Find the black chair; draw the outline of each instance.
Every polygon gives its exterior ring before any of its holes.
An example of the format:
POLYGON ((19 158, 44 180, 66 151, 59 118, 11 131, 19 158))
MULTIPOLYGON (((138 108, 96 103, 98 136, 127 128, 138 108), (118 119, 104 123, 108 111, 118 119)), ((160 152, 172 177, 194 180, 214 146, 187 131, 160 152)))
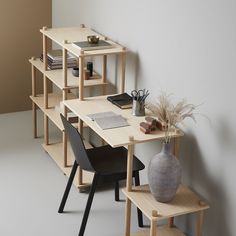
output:
MULTIPOLYGON (((97 186, 102 183, 107 182, 115 182, 115 200, 118 201, 119 199, 119 185, 118 181, 126 179, 127 167, 127 149, 123 147, 113 148, 108 145, 91 149, 86 150, 82 139, 78 130, 74 127, 67 121, 63 115, 60 115, 66 132, 69 138, 74 155, 75 159, 68 181, 61 203, 59 208, 58 213, 62 213, 76 172, 78 165, 84 170, 89 171, 94 173, 94 175, 87 202, 79 232, 79 236, 83 236, 91 207, 95 191, 97 186)), ((135 185, 140 185, 139 175, 139 171, 145 168, 144 164, 138 159, 134 155, 133 164, 133 176, 135 181, 135 185)), ((143 220, 141 211, 137 208, 138 214, 138 223, 140 227, 143 227, 143 220)))

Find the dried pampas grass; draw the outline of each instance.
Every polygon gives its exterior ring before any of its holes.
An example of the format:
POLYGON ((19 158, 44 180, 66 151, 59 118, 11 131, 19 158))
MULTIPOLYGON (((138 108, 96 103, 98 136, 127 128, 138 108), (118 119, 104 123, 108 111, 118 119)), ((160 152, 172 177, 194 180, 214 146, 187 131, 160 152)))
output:
POLYGON ((170 134, 169 136, 170 131, 174 128, 186 118, 190 118, 194 120, 195 121, 194 113, 193 112, 196 108, 197 106, 190 104, 187 103, 186 99, 183 99, 175 104, 172 101, 172 94, 167 94, 164 92, 162 92, 159 97, 156 98, 152 101, 147 102, 145 107, 155 114, 160 122, 167 127, 166 133, 165 136, 165 143, 171 142, 170 141, 170 134))

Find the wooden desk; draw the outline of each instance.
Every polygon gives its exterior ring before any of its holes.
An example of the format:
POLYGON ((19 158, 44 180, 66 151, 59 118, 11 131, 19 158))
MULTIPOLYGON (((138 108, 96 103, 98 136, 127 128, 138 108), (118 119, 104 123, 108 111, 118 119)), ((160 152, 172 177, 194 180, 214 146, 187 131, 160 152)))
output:
MULTIPOLYGON (((127 146, 128 150, 127 175, 126 190, 123 191, 126 196, 126 217, 125 236, 130 236, 131 208, 131 200, 152 220, 152 225, 150 235, 156 235, 154 225, 159 218, 156 216, 149 216, 150 214, 145 211, 145 207, 142 203, 142 194, 147 200, 147 194, 145 194, 132 187, 132 169, 133 161, 134 145, 140 143, 163 139, 166 133, 158 130, 149 134, 142 133, 139 129, 139 123, 144 121, 144 117, 136 117, 131 114, 131 109, 123 110, 110 103, 106 98, 106 96, 86 98, 82 101, 78 99, 63 101, 64 105, 77 115, 82 122, 84 122, 112 147, 127 146), (113 111, 114 113, 122 115, 131 126, 105 130, 101 130, 94 121, 92 121, 86 116, 89 114, 101 112, 106 112, 109 111, 113 111)), ((177 213, 175 208, 166 215, 165 218, 169 218, 182 214, 201 211, 209 207, 207 206, 202 207, 197 204, 201 199, 196 198, 193 192, 190 199, 195 198, 193 206, 188 204, 186 209, 186 205, 181 203, 182 205, 182 210, 178 208, 179 209, 177 213)), ((174 153, 178 158, 179 137, 184 134, 180 131, 169 133, 174 139, 174 153)), ((173 234, 165 233, 171 231, 177 231, 173 228, 173 230, 164 228, 159 231, 164 231, 163 235, 183 235, 178 232, 173 234)), ((160 207, 154 201, 149 191, 148 198, 153 200, 150 209, 154 207, 154 210, 160 207)), ((170 220, 169 227, 173 226, 173 220, 170 220)), ((201 233, 201 224, 198 229, 201 233)), ((150 113, 146 112, 146 115, 151 115, 150 113)), ((198 223, 200 224, 202 220, 202 217, 198 223)), ((142 233, 136 235, 147 235, 142 233)), ((189 204, 189 198, 187 202, 189 204)), ((196 235, 200 236, 200 233, 196 235)))

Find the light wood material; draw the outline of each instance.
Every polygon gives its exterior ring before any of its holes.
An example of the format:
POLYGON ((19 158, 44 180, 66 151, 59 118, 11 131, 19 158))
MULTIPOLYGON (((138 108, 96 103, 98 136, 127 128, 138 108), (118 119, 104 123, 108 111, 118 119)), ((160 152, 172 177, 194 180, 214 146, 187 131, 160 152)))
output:
POLYGON ((133 159, 134 149, 134 145, 131 143, 134 141, 134 137, 132 136, 130 136, 129 139, 130 144, 128 146, 128 153, 127 170, 127 176, 126 185, 127 191, 131 191, 132 189, 132 176, 133 170, 132 172, 133 166, 133 159))
POLYGON ((46 114, 44 114, 44 144, 47 145, 49 144, 49 122, 48 118, 46 114))
MULTIPOLYGON (((37 110, 36 110, 37 108, 33 101, 32 103, 32 111, 33 127, 33 137, 36 138, 37 138, 37 110)), ((32 96, 36 97, 36 70, 34 66, 32 65, 31 64, 32 82, 32 96)), ((33 57, 32 60, 35 60, 33 57)))
MULTIPOLYGON (((80 87, 79 86, 79 78, 72 75, 72 70, 71 68, 67 69, 67 87, 64 87, 63 73, 63 69, 49 70, 45 72, 44 72, 42 60, 41 62, 40 59, 37 58, 37 59, 33 61, 31 58, 29 61, 30 63, 35 66, 38 70, 46 75, 48 79, 60 89, 62 90, 67 89, 67 90, 80 87)), ((94 70, 93 75, 89 80, 85 80, 84 83, 84 87, 103 86, 107 85, 108 83, 109 82, 103 83, 100 75, 95 71, 94 70)))
MULTIPOLYGON (((144 121, 144 117, 136 117, 131 114, 131 109, 121 109, 109 102, 106 98, 108 96, 98 96, 100 97, 96 97, 84 98, 83 102, 78 99, 63 101, 64 104, 81 119, 104 140, 113 147, 124 146, 131 144, 142 143, 156 140, 160 140, 165 137, 165 133, 161 131, 157 130, 147 135, 143 133, 139 130, 139 126, 140 122, 144 121), (119 128, 113 129, 102 130, 97 126, 95 122, 90 120, 87 116, 88 114, 100 112, 104 112, 106 111, 112 111, 123 116, 127 121, 131 125, 125 127, 119 128), (131 143, 129 139, 130 135, 134 137, 134 139, 131 143)), ((173 137, 180 136, 184 134, 181 132, 173 132, 169 134, 173 137)), ((149 111, 146 111, 146 115, 151 115, 149 111)))
POLYGON ((67 51, 64 47, 63 49, 63 70, 62 68, 63 72, 63 75, 64 87, 67 87, 67 83, 68 85, 67 80, 67 51))
MULTIPOLYGON (((48 109, 45 109, 44 106, 44 100, 43 95, 38 95, 35 97, 30 96, 31 100, 41 109, 43 113, 47 115, 52 122, 62 131, 64 131, 64 127, 61 120, 59 112, 55 110, 55 106, 60 104, 61 100, 62 102, 62 97, 61 93, 51 93, 47 96, 49 97, 48 101, 49 99, 48 109)), ((75 98, 75 95, 71 93, 69 93, 68 96, 69 99, 71 99, 75 98)))
MULTIPOLYGON (((58 44, 63 47, 76 56, 79 57, 81 56, 81 51, 78 47, 74 46, 73 46, 71 42, 84 41, 86 41, 88 35, 98 35, 102 40, 105 37, 101 35, 96 32, 95 32, 88 28, 84 27, 85 28, 77 27, 71 27, 69 28, 53 28, 45 30, 41 29, 40 32, 48 37, 58 44), (66 39, 68 43, 66 45, 64 42, 65 38, 66 39)), ((113 47, 113 48, 98 50, 85 51, 83 55, 84 56, 94 56, 99 55, 118 54, 122 52, 123 52, 123 47, 116 43, 110 40, 107 41, 114 46, 113 47)))
POLYGON ((37 107, 35 103, 33 101, 32 104, 32 112, 33 126, 33 137, 36 138, 37 138, 37 107))
POLYGON ((155 200, 150 191, 148 185, 140 185, 142 186, 133 187, 133 191, 129 192, 125 189, 122 190, 125 195, 152 221, 152 212, 154 209, 158 211, 158 215, 157 217, 158 221, 161 220, 180 215, 196 212, 210 208, 208 205, 204 206, 200 206, 199 203, 200 198, 188 188, 185 186, 181 185, 178 190, 175 197, 171 202, 167 203, 161 203, 155 200))
POLYGON ((129 198, 126 198, 125 213, 125 236, 130 236, 130 232, 131 218, 131 202, 129 198))
MULTIPOLYGON (((84 84, 84 72, 83 70, 79 70, 79 99, 82 101, 84 97, 84 88, 83 90, 84 84)), ((84 59, 83 57, 79 57, 79 68, 83 68, 84 66, 84 59)))
MULTIPOLYGON (((44 65, 43 69, 46 71, 48 69, 47 60, 47 39, 46 35, 43 35, 43 65, 44 65)), ((47 29, 46 30, 44 26, 43 30, 46 31, 47 29)))
MULTIPOLYGON (((74 156, 70 145, 68 142, 68 167, 64 167, 63 148, 63 143, 55 143, 47 145, 42 145, 45 150, 52 158, 63 172, 64 173, 69 177, 71 171, 71 167, 74 161, 74 156)), ((78 182, 78 170, 77 172, 73 182, 75 186, 81 189, 86 188, 90 186, 93 178, 93 173, 85 171, 83 171, 83 183, 81 186, 78 182)), ((84 141, 86 149, 91 148, 93 147, 88 143, 85 141, 84 141)))
POLYGON ((44 92, 44 108, 47 109, 48 107, 48 80, 46 76, 44 74, 43 78, 43 82, 44 92))
MULTIPOLYGON (((187 236, 177 228, 176 227, 170 228, 167 226, 160 226, 156 228, 157 236, 187 236)), ((132 233, 131 236, 148 236, 152 235, 150 233, 150 229, 144 229, 146 230, 142 230, 135 233, 132 233)))
POLYGON ((197 216, 196 231, 196 236, 202 236, 203 219, 204 213, 205 212, 201 211, 197 213, 199 214, 197 216))
POLYGON ((122 49, 123 51, 120 56, 121 58, 120 57, 121 63, 120 61, 121 65, 121 77, 120 81, 121 79, 120 84, 120 93, 124 93, 125 87, 125 72, 126 56, 126 49, 124 48, 122 49))
MULTIPOLYGON (((35 65, 31 65, 31 70, 32 84, 32 96, 36 96, 36 70, 34 66, 35 65)), ((34 60, 33 57, 32 60, 34 60)))
MULTIPOLYGON (((107 55, 104 55, 103 58, 103 64, 102 77, 102 81, 105 85, 106 84, 107 78, 107 55)), ((106 86, 102 86, 102 94, 105 95, 106 93, 106 86)))

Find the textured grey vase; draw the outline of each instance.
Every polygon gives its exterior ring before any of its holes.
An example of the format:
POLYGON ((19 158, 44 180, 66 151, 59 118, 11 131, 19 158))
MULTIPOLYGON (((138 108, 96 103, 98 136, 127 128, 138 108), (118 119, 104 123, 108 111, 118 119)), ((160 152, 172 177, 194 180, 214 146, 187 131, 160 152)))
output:
POLYGON ((167 144, 163 144, 163 146, 161 152, 153 157, 149 164, 148 171, 148 179, 151 192, 155 199, 160 202, 168 202, 172 200, 175 195, 181 181, 181 174, 182 172, 181 167, 179 161, 171 152, 170 148, 170 144, 169 143, 167 144))

